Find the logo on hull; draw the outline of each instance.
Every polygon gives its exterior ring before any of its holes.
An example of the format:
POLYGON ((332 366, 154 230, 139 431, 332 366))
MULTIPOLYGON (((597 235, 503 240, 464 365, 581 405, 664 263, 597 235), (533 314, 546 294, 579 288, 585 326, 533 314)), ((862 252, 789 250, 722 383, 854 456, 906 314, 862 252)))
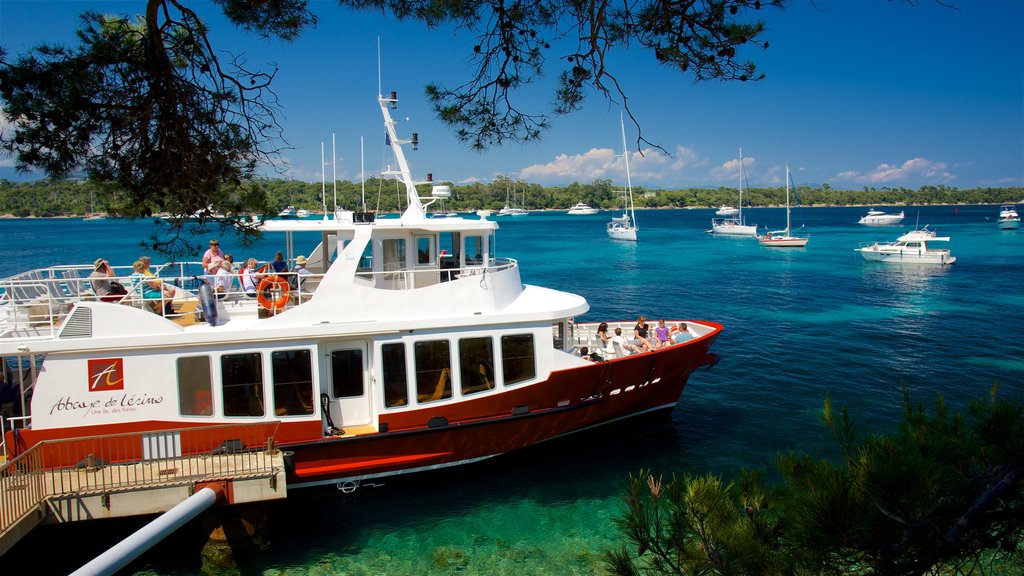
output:
POLYGON ((116 358, 114 359, 100 359, 88 360, 88 367, 89 381, 88 388, 90 392, 104 392, 124 389, 123 362, 123 358, 116 358))

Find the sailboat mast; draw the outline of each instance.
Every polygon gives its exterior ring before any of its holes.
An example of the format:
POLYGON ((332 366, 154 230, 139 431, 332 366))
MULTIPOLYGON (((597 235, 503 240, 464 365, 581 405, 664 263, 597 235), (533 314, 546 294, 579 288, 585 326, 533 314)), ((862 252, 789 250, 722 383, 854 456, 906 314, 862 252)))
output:
POLYGON ((787 214, 787 218, 786 235, 789 236, 791 227, 790 216, 790 174, 788 162, 787 161, 786 168, 786 192, 787 214))
POLYGON ((629 210, 630 221, 634 227, 636 223, 635 214, 635 207, 632 201, 631 180, 628 158, 629 154, 626 142, 624 128, 624 119, 623 114, 620 110, 620 125, 622 138, 623 142, 624 156, 627 178, 626 197, 626 210, 629 210))
POLYGON ((743 225, 743 214, 742 207, 743 209, 742 198, 743 186, 745 178, 745 173, 744 162, 742 152, 742 147, 739 150, 739 156, 741 167, 739 190, 739 202, 737 219, 740 224, 743 225))

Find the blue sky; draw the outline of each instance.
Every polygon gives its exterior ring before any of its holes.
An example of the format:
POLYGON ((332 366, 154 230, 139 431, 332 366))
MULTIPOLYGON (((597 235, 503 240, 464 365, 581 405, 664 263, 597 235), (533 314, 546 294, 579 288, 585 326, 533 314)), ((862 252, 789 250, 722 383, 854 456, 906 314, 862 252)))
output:
MULTIPOLYGON (((763 11, 770 49, 746 52, 768 76, 760 83, 700 83, 657 64, 649 54, 638 49, 615 53, 608 64, 625 90, 646 138, 663 146, 671 156, 645 148, 642 156, 635 148, 635 129, 627 124, 633 185, 666 188, 735 186, 738 181, 738 149, 742 147, 750 186, 781 185, 787 160, 799 185, 828 183, 834 188, 949 186, 1024 186, 1024 3, 1019 0, 951 0, 958 10, 924 0, 917 7, 879 0, 794 0, 788 9, 763 11)), ((332 178, 331 137, 335 134, 338 179, 360 179, 360 137, 365 137, 365 171, 371 176, 389 163, 377 104, 377 38, 382 43, 383 92, 398 91, 400 134, 418 133, 422 145, 410 158, 415 175, 456 182, 489 181, 500 174, 546 185, 625 179, 618 119, 620 106, 592 93, 583 112, 554 118, 541 143, 512 145, 479 153, 464 148, 432 114, 422 92, 428 81, 456 87, 470 78, 469 56, 475 40, 471 34, 342 9, 331 0, 311 0, 310 6, 321 22, 296 42, 266 41, 231 28, 208 2, 191 0, 186 3, 208 18, 215 47, 246 56, 250 65, 281 68, 274 84, 284 110, 281 120, 290 145, 281 168, 286 177, 319 182, 321 141, 326 145, 328 181, 332 178)), ((0 43, 12 57, 41 42, 73 43, 79 13, 86 9, 131 15, 144 10, 145 0, 95 1, 1 0, 0 5, 0 43)), ((548 68, 547 77, 519 96, 524 107, 547 112, 557 70, 548 68)), ((0 157, 0 177, 16 179, 12 158, 0 157)), ((562 52, 556 43, 551 51, 552 61, 562 52)))

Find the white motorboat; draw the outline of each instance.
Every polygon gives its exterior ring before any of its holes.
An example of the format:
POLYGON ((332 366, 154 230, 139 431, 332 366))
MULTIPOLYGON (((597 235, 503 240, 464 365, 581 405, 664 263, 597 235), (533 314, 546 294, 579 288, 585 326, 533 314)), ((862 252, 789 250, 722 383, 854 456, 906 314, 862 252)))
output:
POLYGON ((938 237, 935 231, 924 228, 910 232, 901 236, 894 242, 865 244, 856 249, 866 260, 893 263, 918 264, 937 264, 944 265, 956 263, 956 258, 952 256, 948 248, 935 248, 931 243, 940 242, 946 243, 950 242, 950 237, 938 237))
POLYGON ((567 214, 572 215, 591 215, 595 214, 599 212, 599 208, 592 207, 585 203, 581 201, 572 207, 567 211, 567 214))
POLYGON ((734 216, 738 215, 739 209, 734 207, 722 205, 715 213, 718 216, 725 217, 734 216))
POLYGON ((624 128, 624 119, 620 111, 620 125, 623 143, 623 154, 626 171, 627 184, 623 192, 624 203, 622 217, 613 217, 607 226, 607 233, 612 240, 637 241, 638 228, 635 215, 635 209, 632 191, 629 164, 629 153, 626 142, 624 128))
POLYGON ((997 223, 1000 229, 1006 230, 1017 229, 1020 227, 1021 218, 1016 211, 1014 205, 1005 205, 1001 207, 997 223))
POLYGON ((298 209, 296 212, 296 217, 299 218, 304 218, 308 217, 310 214, 309 210, 303 209, 298 209))
POLYGON ((289 205, 278 213, 277 218, 296 218, 298 213, 297 209, 293 206, 289 205))
POLYGON ((790 201, 790 174, 788 162, 786 168, 786 228, 778 231, 768 231, 764 236, 758 236, 759 245, 770 247, 805 247, 810 238, 793 236, 791 234, 790 201))
POLYGON ((729 218, 716 218, 712 219, 712 227, 709 232, 720 235, 741 236, 757 236, 757 225, 749 225, 744 221, 742 208, 743 206, 742 198, 745 181, 745 171, 742 150, 740 148, 740 173, 739 202, 736 216, 729 218))
MULTIPOLYGON (((428 219, 427 206, 451 194, 449 186, 433 185, 423 198, 410 170, 391 111, 399 102, 394 94, 377 97, 394 160, 383 173, 405 188, 407 207, 399 218, 377 219, 373 213, 333 210, 323 219, 267 220, 262 233, 286 247, 288 260, 304 264, 303 272, 217 275, 206 284, 200 262, 171 263, 151 276, 116 265, 114 279, 129 287, 128 294, 101 295, 92 264, 46 266, 0 280, 0 346, 4 362, 21 367, 12 383, 26 413, 0 426, 7 462, 32 462, 34 475, 46 467, 55 478, 96 476, 109 491, 109 479, 132 476, 146 463, 155 482, 233 481, 220 465, 250 462, 253 454, 277 459, 270 485, 280 498, 298 488, 329 486, 355 488, 367 480, 468 464, 611 422, 675 408, 691 372, 716 361, 709 349, 723 327, 715 322, 684 320, 693 339, 680 344, 598 363, 583 357, 581 343, 596 339, 597 324, 573 321, 590 308, 583 296, 523 283, 518 260, 497 256, 497 222, 479 218, 428 219), (292 247, 303 240, 317 242, 295 255, 292 247), (87 461, 101 464, 95 470, 75 469, 87 461), (238 282, 256 287, 251 297, 238 282)), ((144 512, 164 511, 181 501, 159 501, 144 512)), ((26 497, 25 515, 44 504, 26 497)), ((582 275, 586 270, 566 268, 566 275, 582 275)), ((25 490, 44 499, 50 491, 25 490)))
POLYGON ((902 211, 898 214, 890 214, 871 208, 866 215, 859 219, 858 223, 866 225, 895 225, 900 223, 904 218, 904 212, 902 211))

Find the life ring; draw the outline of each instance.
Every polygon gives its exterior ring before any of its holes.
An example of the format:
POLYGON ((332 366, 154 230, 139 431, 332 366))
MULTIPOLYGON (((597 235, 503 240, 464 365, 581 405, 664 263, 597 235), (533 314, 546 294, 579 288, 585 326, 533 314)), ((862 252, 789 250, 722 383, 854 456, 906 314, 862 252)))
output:
POLYGON ((274 275, 263 278, 260 282, 257 288, 257 299, 259 303, 264 309, 271 310, 280 310, 284 308, 289 299, 289 286, 287 281, 283 278, 277 275, 274 275), (279 291, 280 295, 275 299, 273 297, 274 291, 279 291))

